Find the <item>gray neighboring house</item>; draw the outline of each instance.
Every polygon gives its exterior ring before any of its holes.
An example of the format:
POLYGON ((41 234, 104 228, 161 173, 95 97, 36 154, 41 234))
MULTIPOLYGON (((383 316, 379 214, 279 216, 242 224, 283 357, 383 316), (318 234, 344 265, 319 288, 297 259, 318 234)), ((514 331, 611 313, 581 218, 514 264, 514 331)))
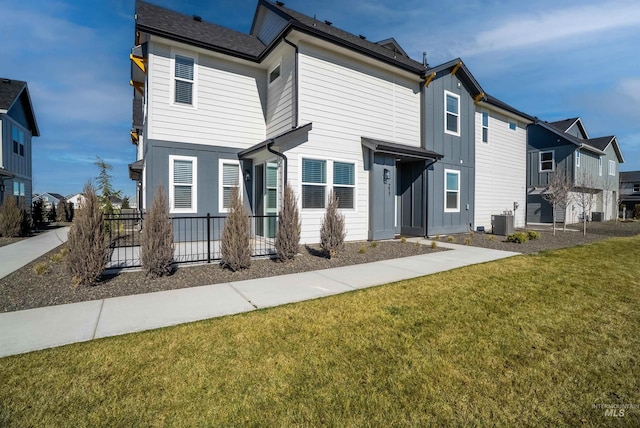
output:
POLYGON ((43 204, 43 208, 49 210, 54 205, 57 209, 58 204, 62 201, 68 201, 63 195, 56 193, 46 192, 33 197, 33 201, 42 200, 43 204))
POLYGON ((4 78, 0 78, 0 205, 8 196, 15 196, 30 212, 32 201, 32 137, 40 135, 26 82, 4 78))
POLYGON ((626 214, 626 218, 633 217, 635 205, 640 205, 640 171, 630 171, 628 172, 620 172, 620 205, 625 205, 626 214))
POLYGON ((542 197, 548 185, 550 175, 556 171, 563 171, 573 185, 572 200, 564 213, 558 213, 557 221, 571 223, 580 222, 583 210, 575 201, 576 196, 583 188, 594 195, 592 206, 586 210, 588 216, 592 213, 602 213, 598 216, 604 221, 616 218, 619 178, 619 165, 625 161, 615 136, 590 138, 580 118, 572 118, 555 122, 537 121, 528 127, 527 158, 527 223, 549 223, 553 221, 553 213, 551 205, 542 197))

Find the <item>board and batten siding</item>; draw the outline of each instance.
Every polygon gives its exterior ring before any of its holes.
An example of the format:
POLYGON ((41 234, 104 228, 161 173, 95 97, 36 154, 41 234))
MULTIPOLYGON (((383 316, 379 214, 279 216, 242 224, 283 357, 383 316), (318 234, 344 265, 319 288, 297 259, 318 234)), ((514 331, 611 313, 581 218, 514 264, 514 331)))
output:
POLYGON ((475 170, 475 227, 483 226, 487 232, 491 229, 491 216, 514 210, 514 202, 518 203, 518 209, 514 211, 514 219, 515 227, 525 227, 526 193, 526 126, 518 122, 515 130, 510 129, 509 122, 514 120, 485 106, 476 107, 475 122, 476 159, 475 170), (488 142, 482 142, 482 112, 488 112, 488 142))
POLYGON ((295 51, 293 47, 286 45, 274 55, 275 59, 270 62, 266 72, 268 81, 270 72, 279 64, 281 68, 280 76, 272 82, 268 84, 266 110, 266 138, 277 136, 293 128, 294 105, 293 100, 294 92, 293 87, 295 80, 295 51))
POLYGON ((207 55, 203 50, 199 52, 176 48, 155 42, 149 45, 149 64, 148 123, 147 138, 150 139, 229 147, 241 149, 249 147, 265 139, 266 130, 263 105, 266 98, 266 74, 264 70, 207 55), (177 54, 195 58, 194 106, 175 104, 172 99, 173 87, 173 57, 177 54))
MULTIPOLYGON (((360 138, 366 137, 416 146, 420 146, 420 91, 419 82, 367 64, 353 57, 349 57, 306 44, 299 44, 299 124, 313 122, 313 129, 309 134, 309 141, 287 152, 289 163, 289 181, 299 196, 301 191, 301 159, 307 157, 355 163, 356 170, 355 209, 344 211, 348 240, 364 240, 368 238, 369 206, 369 183, 368 172, 364 168, 364 151, 360 138)), ((301 209, 302 227, 301 242, 311 243, 319 242, 319 232, 322 219, 325 213, 324 209, 313 210, 301 209)))

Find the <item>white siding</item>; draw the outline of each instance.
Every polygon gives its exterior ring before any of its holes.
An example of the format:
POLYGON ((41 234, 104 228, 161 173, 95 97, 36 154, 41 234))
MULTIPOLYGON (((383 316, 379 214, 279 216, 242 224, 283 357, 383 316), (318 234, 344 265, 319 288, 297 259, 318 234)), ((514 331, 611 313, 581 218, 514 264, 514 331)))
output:
POLYGON ((515 201, 520 205, 515 212, 515 227, 525 227, 526 193, 526 126, 519 122, 515 131, 509 128, 509 118, 485 106, 481 107, 477 106, 475 115, 476 143, 475 188, 475 227, 484 226, 486 231, 491 229, 491 215, 501 214, 505 211, 513 211, 515 201), (482 142, 482 111, 489 111, 489 128, 488 143, 482 142))
MULTIPOLYGON (((300 177, 301 157, 308 156, 316 158, 337 160, 356 163, 356 181, 355 210, 343 210, 346 220, 347 240, 367 240, 369 213, 368 201, 369 187, 368 172, 364 170, 361 137, 368 137, 416 146, 420 146, 420 96, 419 83, 346 57, 306 45, 300 45, 299 72, 299 103, 300 125, 313 121, 313 129, 309 135, 309 141, 287 152, 289 163, 289 181, 299 196, 301 191, 300 177)), ((308 243, 319 242, 319 230, 325 210, 301 210, 302 226, 301 241, 308 243)))
POLYGON ((271 61, 267 70, 267 80, 270 71, 280 64, 281 69, 281 73, 279 77, 271 83, 268 83, 267 96, 266 120, 267 128, 267 138, 275 136, 291 129, 293 125, 293 89, 295 69, 295 50, 291 47, 287 46, 287 48, 281 49, 279 53, 275 55, 275 59, 271 61))
POLYGON ((173 91, 172 48, 155 43, 149 47, 149 65, 150 93, 148 93, 148 118, 149 124, 147 138, 188 143, 246 148, 265 139, 265 123, 262 99, 266 92, 266 76, 263 70, 227 61, 201 53, 177 50, 173 52, 187 56, 196 57, 194 93, 194 106, 176 105, 171 98, 173 91))

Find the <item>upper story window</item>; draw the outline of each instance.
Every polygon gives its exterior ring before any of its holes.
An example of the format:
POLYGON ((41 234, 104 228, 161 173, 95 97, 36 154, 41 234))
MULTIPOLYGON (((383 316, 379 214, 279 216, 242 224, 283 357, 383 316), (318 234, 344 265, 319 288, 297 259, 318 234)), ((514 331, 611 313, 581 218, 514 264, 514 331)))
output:
POLYGON ((444 94, 445 112, 444 119, 445 133, 453 135, 460 136, 460 96, 451 92, 445 91, 444 94))
POLYGON ((194 68, 195 59, 179 55, 175 55, 175 89, 174 102, 182 104, 193 105, 194 68))
POLYGON ((281 64, 279 64, 269 72, 269 83, 271 83, 277 79, 280 76, 281 72, 281 64))
POLYGON ((24 140, 24 132, 16 126, 13 126, 12 129, 13 149, 13 153, 17 154, 23 157, 25 153, 24 140))
POLYGON ((616 174, 616 164, 614 160, 609 160, 609 167, 608 174, 611 176, 615 176, 616 174))
POLYGON ((445 201, 444 212, 460 212, 460 171, 452 170, 445 169, 445 201))
POLYGON ((237 188, 240 195, 242 195, 241 188, 241 181, 242 183, 240 165, 238 161, 230 160, 220 160, 220 170, 219 168, 220 178, 219 183, 221 184, 219 206, 219 212, 228 212, 233 202, 231 196, 233 188, 237 188))
POLYGON ((172 213, 197 213, 197 158, 193 157, 169 155, 170 207, 172 213))
POLYGON ((598 165, 599 176, 602 176, 602 157, 598 157, 600 158, 597 160, 599 160, 598 165))
POLYGON ((576 167, 580 167, 581 155, 580 151, 576 151, 576 167))
POLYGON ((554 156, 554 151, 543 151, 539 153, 539 172, 553 172, 555 167, 554 156))
POLYGON ((517 123, 512 121, 509 121, 509 129, 515 131, 517 130, 517 123))
POLYGON ((486 143, 488 142, 489 122, 489 116, 488 112, 482 112, 482 142, 486 143))
POLYGON ((633 190, 634 194, 636 192, 640 192, 640 183, 634 183, 633 186, 633 190))

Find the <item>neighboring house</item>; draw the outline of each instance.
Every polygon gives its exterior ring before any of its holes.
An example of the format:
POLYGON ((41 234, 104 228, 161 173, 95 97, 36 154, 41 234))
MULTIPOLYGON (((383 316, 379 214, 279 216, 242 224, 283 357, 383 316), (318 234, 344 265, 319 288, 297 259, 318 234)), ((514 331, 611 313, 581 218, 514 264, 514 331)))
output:
POLYGON ((640 205, 640 171, 631 171, 629 172, 620 172, 619 175, 620 183, 619 187, 620 191, 619 201, 620 205, 625 205, 626 214, 626 218, 634 217, 634 210, 636 205, 640 205))
POLYGON ((542 197, 547 187, 550 174, 559 171, 564 172, 573 187, 572 199, 566 211, 558 213, 556 221, 571 223, 579 222, 583 215, 589 216, 596 211, 604 221, 614 218, 617 214, 618 184, 619 165, 625 161, 615 136, 590 138, 580 118, 573 118, 555 122, 537 121, 528 127, 527 170, 527 223, 547 223, 553 221, 553 213, 551 205, 542 197), (584 209, 576 202, 577 195, 584 191, 593 194, 593 205, 584 209))
POLYGON ((0 204, 9 196, 15 196, 30 212, 32 200, 32 137, 40 136, 26 81, 22 81, 0 78, 0 204))
POLYGON ((476 155, 475 178, 475 228, 482 227, 487 231, 491 230, 491 219, 494 214, 514 213, 514 227, 520 228, 525 227, 526 213, 526 175, 527 127, 536 119, 487 94, 486 99, 477 103, 475 111, 475 151, 476 155))
POLYGON ((85 196, 81 193, 75 193, 77 194, 70 195, 66 197, 67 202, 72 203, 75 210, 81 207, 85 200, 85 196))
POLYGON ((66 198, 60 194, 56 193, 46 192, 33 197, 33 201, 42 200, 43 204, 43 208, 47 210, 51 209, 53 205, 57 208, 58 204, 62 201, 66 201, 66 198))

